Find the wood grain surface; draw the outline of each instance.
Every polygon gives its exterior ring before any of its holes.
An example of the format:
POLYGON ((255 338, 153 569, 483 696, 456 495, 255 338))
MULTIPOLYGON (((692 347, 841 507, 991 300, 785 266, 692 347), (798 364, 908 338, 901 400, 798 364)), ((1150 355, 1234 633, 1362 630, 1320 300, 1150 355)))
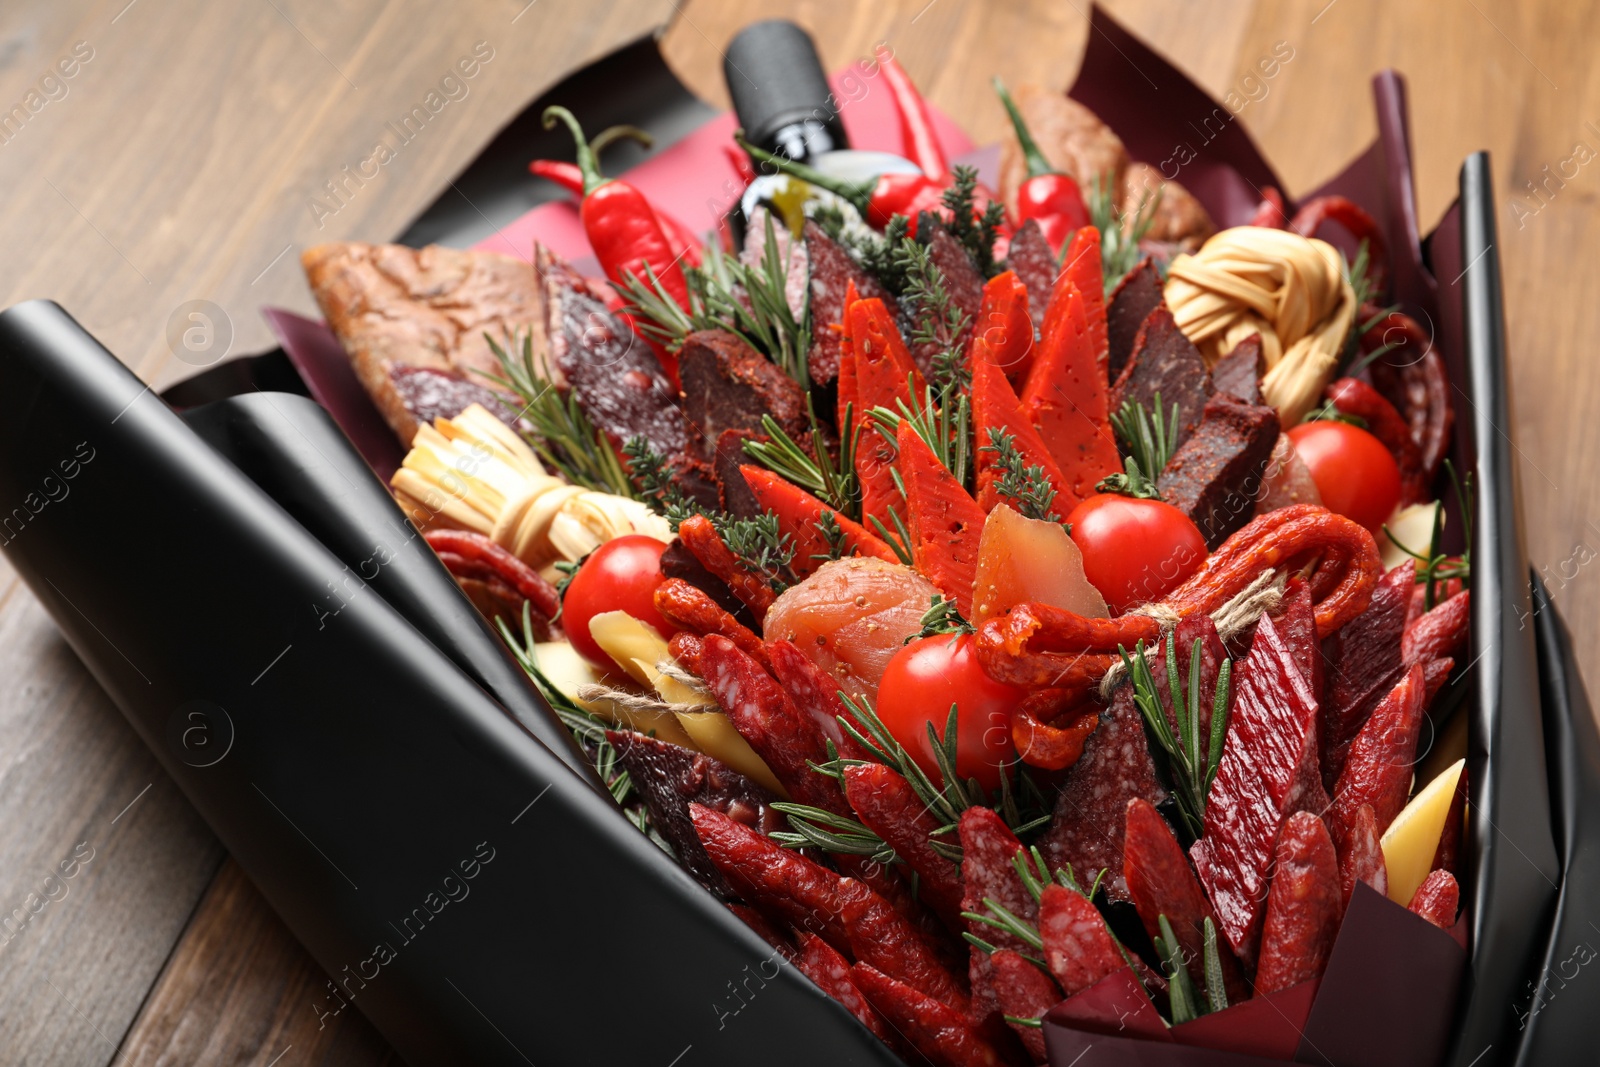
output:
MULTIPOLYGON (((829 66, 838 68, 886 40, 928 95, 983 142, 1003 129, 989 76, 1062 88, 1073 80, 1088 30, 1084 0, 883 0, 869 5, 832 0, 472 0, 460 3, 152 0, 13 0, 0 6, 0 116, 31 100, 44 102, 0 135, 0 302, 47 295, 61 302, 148 381, 161 386, 192 372, 167 341, 168 320, 184 301, 209 300, 222 310, 235 354, 270 347, 258 305, 311 309, 295 255, 320 239, 393 237, 506 121, 563 74, 659 26, 667 61, 701 97, 723 104, 720 51, 737 28, 759 17, 792 17, 811 29, 829 66), (369 156, 386 123, 407 111, 478 46, 493 56, 376 178, 356 186, 343 171, 369 156)), ((1428 5, 1116 0, 1110 10, 1218 97, 1238 85, 1257 59, 1286 41, 1295 55, 1238 116, 1296 193, 1335 173, 1374 137, 1368 78, 1388 66, 1408 75, 1422 219, 1430 227, 1454 195, 1458 163, 1475 148, 1493 151, 1511 345, 1513 418, 1530 549, 1571 626, 1587 674, 1600 677, 1600 495, 1600 364, 1590 354, 1600 323, 1587 268, 1600 228, 1600 69, 1593 61, 1600 9, 1589 3, 1452 0, 1428 5)), ((275 918, 68 649, 29 593, 0 562, 0 909, 29 917, 0 950, 0 1062, 11 1064, 379 1064, 395 1056, 353 1012, 319 1030, 310 995, 325 979, 275 918)))

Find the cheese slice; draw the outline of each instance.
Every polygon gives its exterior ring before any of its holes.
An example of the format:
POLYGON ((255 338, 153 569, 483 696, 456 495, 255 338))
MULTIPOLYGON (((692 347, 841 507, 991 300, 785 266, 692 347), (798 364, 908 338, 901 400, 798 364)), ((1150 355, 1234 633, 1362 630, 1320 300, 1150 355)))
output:
POLYGON ((1457 761, 1426 785, 1399 814, 1383 835, 1381 842, 1386 865, 1389 898, 1404 906, 1408 906, 1419 887, 1431 872, 1432 865, 1465 762, 1464 758, 1457 761))

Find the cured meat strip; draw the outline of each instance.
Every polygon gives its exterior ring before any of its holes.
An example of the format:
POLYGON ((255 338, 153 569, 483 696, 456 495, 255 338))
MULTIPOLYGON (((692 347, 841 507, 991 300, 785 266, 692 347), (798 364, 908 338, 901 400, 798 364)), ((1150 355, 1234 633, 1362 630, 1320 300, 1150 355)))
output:
POLYGON ((1039 467, 1060 500, 1067 483, 1043 439, 1024 415, 1020 403, 1001 366, 990 360, 986 336, 979 334, 973 344, 971 404, 975 439, 978 450, 976 454, 978 507, 986 514, 1005 499, 995 485, 1002 474, 998 450, 992 443, 994 433, 1005 434, 1020 455, 1025 467, 1039 467))
POLYGON ((1321 741, 1324 765, 1324 782, 1331 787, 1342 770, 1350 744, 1369 717, 1373 708, 1397 683, 1403 671, 1400 653, 1404 622, 1414 583, 1415 564, 1409 559, 1384 575, 1374 587, 1369 606, 1332 635, 1326 646, 1328 671, 1321 741))
POLYGON ((1027 288, 1014 271, 1008 270, 990 279, 984 286, 982 303, 968 350, 969 365, 983 358, 999 367, 1011 382, 1023 380, 1031 366, 1035 337, 1034 325, 1030 315, 1030 302, 1027 288))
POLYGON ((1330 955, 1342 913, 1338 866, 1333 845, 1323 820, 1308 812, 1297 812, 1286 821, 1279 838, 1263 928, 1260 958, 1255 984, 1258 996, 1280 991, 1321 976, 1330 955))
POLYGON ((724 582, 759 622, 776 598, 776 594, 765 578, 746 569, 743 563, 731 550, 708 517, 697 514, 684 519, 678 526, 679 538, 706 570, 724 582))
POLYGON ((860 821, 891 846, 900 860, 917 873, 922 896, 951 930, 961 930, 964 886, 960 870, 954 862, 938 854, 932 847, 932 835, 940 827, 906 779, 890 768, 879 764, 869 763, 846 767, 844 772, 846 796, 860 821))
POLYGON ((807 220, 802 232, 810 263, 810 309, 813 339, 807 357, 809 377, 814 385, 825 386, 834 382, 839 375, 839 336, 833 328, 843 323, 848 289, 852 283, 860 297, 881 299, 894 315, 897 309, 893 298, 877 279, 862 268, 813 221, 807 220))
MULTIPOLYGON (((1406 626, 1410 625, 1427 612, 1426 587, 1424 583, 1417 583, 1413 590, 1406 618, 1406 626)), ((1435 607, 1439 606, 1461 592, 1463 588, 1460 578, 1448 578, 1435 583, 1435 607)))
MULTIPOLYGON (((1205 988, 1204 921, 1209 918, 1215 924, 1215 914, 1169 825, 1149 802, 1136 798, 1127 805, 1124 872, 1130 895, 1146 932, 1153 939, 1161 934, 1159 920, 1163 915, 1168 921, 1197 989, 1205 988)), ((1218 950, 1228 1000, 1232 1004, 1249 997, 1249 989, 1231 951, 1219 941, 1218 950)))
MULTIPOLYGON (((991 982, 1003 1016, 1021 1019, 1038 1019, 1063 999, 1062 992, 1052 978, 1016 952, 1001 948, 991 956, 991 982)), ((1045 1063, 1046 1049, 1041 1028, 1010 1024, 1033 1063, 1045 1063)))
MULTIPOLYGON (((1143 721, 1129 686, 1122 686, 1100 718, 1100 725, 1085 743, 1083 755, 1064 778, 1050 825, 1037 844, 1051 869, 1070 867, 1080 884, 1091 884, 1102 869, 1106 872, 1102 885, 1112 900, 1130 900, 1124 869, 1124 835, 1128 802, 1139 798, 1157 806, 1166 798, 1148 749, 1143 721)), ((1158 652, 1151 659, 1152 671, 1159 679, 1165 672, 1158 652)))
POLYGON ((1107 926, 1104 918, 1086 896, 1053 883, 1044 890, 1039 905, 1039 927, 1045 962, 1067 996, 1074 995, 1129 964, 1107 926))
POLYGON ((1400 654, 1402 662, 1407 665, 1442 658, 1459 658, 1466 647, 1470 623, 1470 590, 1462 590, 1408 624, 1402 636, 1400 654))
MULTIPOLYGON (((1245 525, 1254 514, 1256 498, 1281 429, 1276 411, 1271 407, 1247 403, 1219 391, 1204 402, 1203 417, 1191 435, 1172 456, 1158 479, 1163 499, 1186 513, 1201 531, 1209 549, 1215 550, 1227 537, 1245 525)), ((1169 403, 1165 393, 1161 394, 1163 404, 1169 403)))
POLYGON ((795 852, 783 848, 756 831, 705 805, 689 802, 689 814, 704 850, 735 895, 797 930, 819 935, 840 951, 848 951, 849 942, 840 919, 839 876, 795 852))
POLYGON ((1108 340, 1103 264, 1101 257, 1101 233, 1095 226, 1084 226, 1073 232, 1062 257, 1061 276, 1078 290, 1083 299, 1084 316, 1090 345, 1100 372, 1095 381, 1102 384, 1111 380, 1106 372, 1108 340))
POLYGON ((1323 693, 1324 667, 1321 644, 1317 636, 1314 607, 1310 588, 1304 580, 1297 577, 1287 583, 1282 604, 1274 619, 1296 662, 1314 694, 1323 693))
POLYGON ((723 608, 700 588, 676 577, 668 577, 657 589, 653 598, 655 607, 665 619, 675 625, 702 635, 717 635, 729 639, 745 652, 763 663, 767 663, 767 651, 760 638, 723 608))
POLYGON ((829 676, 790 641, 775 638, 767 643, 771 669, 795 707, 810 720, 822 737, 834 744, 837 752, 846 759, 867 759, 867 754, 857 742, 841 728, 838 717, 847 713, 839 694, 839 687, 829 676))
POLYGON ((820 764, 829 761, 824 736, 811 718, 798 710, 782 687, 767 673, 761 664, 725 637, 708 635, 701 658, 701 676, 731 722, 795 801, 848 817, 853 813, 837 780, 810 769, 811 761, 820 764))
POLYGON ((804 393, 800 386, 735 334, 722 330, 707 330, 688 334, 679 353, 678 369, 682 390, 682 411, 694 434, 691 452, 708 456, 722 433, 730 429, 760 432, 764 415, 771 415, 790 437, 800 437, 807 428, 804 393))
POLYGON ((1341 832, 1338 851, 1341 885, 1341 906, 1347 906, 1356 882, 1363 882, 1381 894, 1387 894, 1387 871, 1375 815, 1370 804, 1361 804, 1347 818, 1349 823, 1341 832))
POLYGON ((762 513, 763 507, 742 472, 742 468, 750 459, 743 447, 746 441, 768 442, 770 438, 751 429, 725 429, 716 439, 713 456, 710 466, 717 490, 717 497, 720 508, 734 518, 752 518, 762 513))
POLYGON ((1358 807, 1371 805, 1377 831, 1381 836, 1404 807, 1409 796, 1425 705, 1424 701, 1425 677, 1421 664, 1411 666, 1402 679, 1378 705, 1350 748, 1349 757, 1334 792, 1333 823, 1339 829, 1350 825, 1358 807))
POLYGON ((1454 926, 1459 908, 1459 887, 1456 879, 1448 870, 1434 870, 1417 890, 1409 906, 1410 910, 1442 929, 1449 930, 1454 926))
POLYGON ((855 959, 876 969, 965 1015, 971 1003, 959 978, 945 967, 916 930, 881 896, 854 878, 844 878, 839 881, 840 921, 855 959))
POLYGON ((1464 819, 1467 796, 1467 768, 1463 767, 1441 835, 1432 866, 1435 870, 1442 869, 1455 873, 1464 829, 1464 819))
POLYGON ((1012 236, 1009 246, 1007 264, 1023 283, 1028 293, 1030 318, 1036 326, 1043 322, 1045 309, 1058 273, 1057 259, 1037 220, 1029 219, 1012 236))
POLYGON ((1108 381, 1114 381, 1120 376, 1132 353, 1139 330, 1150 314, 1163 304, 1163 284, 1153 259, 1146 257, 1120 281, 1109 301, 1107 315, 1108 347, 1108 381))
POLYGON ((927 1062, 937 1067, 995 1067, 1002 1062, 993 1048, 970 1027, 959 1012, 866 964, 858 963, 851 969, 851 979, 897 1033, 903 1036, 927 1062))
POLYGON ((1216 363, 1211 369, 1211 380, 1213 388, 1217 393, 1224 393, 1249 404, 1258 404, 1262 402, 1260 389, 1261 367, 1263 350, 1259 334, 1252 334, 1237 343, 1232 351, 1216 363))
POLYGON ((863 527, 810 494, 770 471, 749 465, 741 465, 739 469, 742 484, 747 486, 757 506, 757 513, 768 512, 777 517, 781 533, 790 537, 794 546, 794 554, 790 565, 797 577, 805 578, 830 558, 830 546, 823 534, 824 515, 841 534, 842 554, 867 556, 898 564, 898 558, 887 544, 863 527))
POLYGON ((948 472, 907 420, 900 421, 897 435, 898 463, 906 494, 906 523, 916 570, 941 589, 957 606, 963 617, 971 618, 974 585, 977 571, 979 539, 986 515, 958 481, 948 472))
POLYGON ((800 937, 800 948, 793 958, 794 965, 823 991, 846 1008, 872 1033, 887 1044, 894 1045, 894 1035, 852 980, 850 962, 822 939, 813 935, 802 933, 800 937))
POLYGON ((1249 653, 1240 665, 1223 756, 1206 804, 1203 836, 1190 851, 1217 915, 1221 932, 1242 961, 1253 965, 1259 945, 1260 926, 1273 850, 1281 825, 1288 816, 1300 810, 1322 811, 1327 803, 1317 759, 1317 700, 1271 617, 1260 619, 1249 653))
POLYGON ((710 891, 725 899, 735 895, 701 844, 689 813, 689 804, 694 803, 722 814, 764 836, 787 825, 783 816, 769 806, 777 798, 750 779, 712 757, 633 731, 607 731, 607 738, 643 798, 653 826, 672 847, 682 866, 710 891))
POLYGON ((1176 446, 1181 447, 1199 424, 1212 389, 1204 361, 1198 349, 1181 331, 1164 304, 1151 313, 1141 326, 1131 355, 1111 391, 1110 411, 1118 411, 1128 401, 1139 402, 1155 413, 1155 394, 1159 393, 1164 410, 1169 411, 1175 402, 1180 408, 1176 446))

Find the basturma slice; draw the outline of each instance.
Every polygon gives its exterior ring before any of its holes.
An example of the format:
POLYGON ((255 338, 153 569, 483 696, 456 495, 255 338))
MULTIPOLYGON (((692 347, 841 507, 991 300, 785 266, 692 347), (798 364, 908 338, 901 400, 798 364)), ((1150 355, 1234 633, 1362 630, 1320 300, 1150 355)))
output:
POLYGON ((1328 805, 1319 770, 1317 745, 1318 711, 1316 700, 1290 648, 1269 616, 1263 616, 1239 672, 1223 756, 1206 805, 1203 837, 1190 849, 1195 866, 1215 909, 1221 931, 1238 957, 1252 966, 1255 962, 1274 846, 1284 819, 1299 810, 1321 811, 1328 805))
POLYGON ((1325 785, 1331 788, 1342 771, 1349 747, 1380 700, 1392 690, 1404 673, 1400 652, 1406 616, 1414 585, 1415 563, 1408 559, 1377 581, 1369 607, 1330 636, 1327 642, 1327 662, 1326 705, 1323 711, 1321 746, 1325 785))

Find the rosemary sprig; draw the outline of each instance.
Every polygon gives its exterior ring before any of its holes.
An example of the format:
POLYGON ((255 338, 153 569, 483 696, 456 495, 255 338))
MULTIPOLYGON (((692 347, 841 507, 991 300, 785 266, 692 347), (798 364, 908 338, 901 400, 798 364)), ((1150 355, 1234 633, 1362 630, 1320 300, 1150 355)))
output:
POLYGON ((1176 450, 1182 405, 1175 401, 1171 406, 1169 415, 1163 404, 1161 395, 1158 391, 1154 396, 1155 415, 1144 404, 1131 399, 1124 402, 1120 409, 1109 417, 1119 439, 1126 444, 1129 454, 1136 459, 1141 470, 1159 477, 1176 450))
POLYGON ((1209 1010, 1214 1012, 1226 1009, 1229 1005, 1220 959, 1218 936, 1215 924, 1212 918, 1208 916, 1203 919, 1203 943, 1205 986, 1209 1010))
POLYGON ((879 863, 894 863, 897 858, 893 848, 860 822, 814 806, 780 801, 770 805, 786 816, 793 832, 775 832, 769 835, 775 841, 788 848, 818 847, 833 853, 865 856, 879 863))
POLYGON ((1134 688, 1134 698, 1152 736, 1164 752, 1180 816, 1190 837, 1197 839, 1203 834, 1206 797, 1219 767, 1226 735, 1231 660, 1222 661, 1214 694, 1207 747, 1202 750, 1200 733, 1202 641, 1197 638, 1190 652, 1187 691, 1180 678, 1174 636, 1169 632, 1166 638, 1165 659, 1173 715, 1170 723, 1141 641, 1131 659, 1125 648, 1118 648, 1134 688))
POLYGON ((1026 465, 1011 433, 1000 427, 989 427, 988 432, 989 444, 981 446, 980 451, 995 453, 1000 474, 994 484, 999 494, 1012 502, 1019 513, 1028 518, 1056 522, 1061 522, 1060 515, 1051 508, 1057 493, 1042 465, 1026 465))
POLYGON ((1138 244, 1150 230, 1161 198, 1161 189, 1143 194, 1131 220, 1127 219, 1116 204, 1116 190, 1111 188, 1109 175, 1103 175, 1095 181, 1087 191, 1086 202, 1092 223, 1100 232, 1105 295, 1109 297, 1121 279, 1137 265, 1143 256, 1138 244))
POLYGON ((900 421, 906 420, 951 475, 965 487, 970 488, 972 444, 970 395, 964 389, 952 388, 936 392, 930 383, 924 387, 924 395, 914 409, 907 406, 904 400, 897 400, 897 412, 880 406, 866 413, 885 438, 894 441, 900 421))
POLYGON ((766 512, 750 518, 732 519, 724 517, 717 524, 721 537, 746 570, 768 582, 775 592, 781 593, 787 588, 792 575, 788 569, 795 553, 792 537, 781 531, 776 513, 766 512))
POLYGON ((1198 995, 1170 923, 1164 913, 1157 917, 1161 933, 1153 939, 1154 945, 1168 979, 1168 988, 1171 1022, 1175 1025, 1191 1021, 1202 1014, 1198 995))
POLYGON ((636 487, 635 495, 667 518, 672 530, 676 531, 681 522, 692 515, 704 513, 704 509, 684 492, 676 474, 667 457, 653 449, 645 437, 638 435, 624 443, 623 453, 628 465, 628 472, 636 487))
POLYGON ((977 169, 957 164, 952 170, 952 181, 942 195, 943 206, 951 213, 946 225, 951 235, 961 243, 985 277, 990 277, 998 272, 993 250, 997 233, 1005 218, 1003 204, 991 201, 981 214, 976 210, 975 201, 978 183, 977 169))
POLYGON ((527 439, 539 457, 573 484, 626 497, 636 496, 621 461, 602 432, 592 424, 573 393, 564 396, 539 373, 534 363, 531 331, 523 336, 519 358, 514 358, 486 332, 484 336, 501 367, 502 374, 484 376, 516 394, 524 403, 520 413, 530 421, 535 431, 527 439))
POLYGON ((1446 458, 1444 464, 1460 507, 1463 521, 1464 550, 1458 557, 1444 555, 1442 548, 1444 513, 1442 501, 1435 505, 1434 521, 1426 554, 1417 552, 1400 542, 1386 524, 1382 529, 1394 546, 1420 564, 1416 574, 1416 582, 1424 585, 1424 610, 1432 610, 1438 601, 1438 586, 1452 578, 1460 579, 1463 588, 1470 588, 1473 522, 1475 496, 1472 471, 1459 478, 1452 462, 1446 458))
MULTIPOLYGON (((810 441, 814 452, 809 452, 785 432, 769 413, 762 416, 762 431, 771 439, 767 441, 748 440, 744 442, 744 452, 763 466, 813 494, 846 517, 857 518, 860 514, 859 489, 854 469, 854 458, 863 427, 841 428, 840 454, 836 459, 827 448, 811 396, 807 394, 807 415, 811 429, 810 441)), ((851 421, 854 405, 846 405, 846 420, 851 421)))
MULTIPOLYGON (((943 785, 936 785, 892 735, 865 698, 856 700, 841 691, 839 695, 850 715, 838 717, 841 726, 868 754, 870 758, 889 767, 904 776, 928 811, 941 824, 934 837, 947 836, 955 830, 961 812, 975 803, 974 798, 982 795, 976 783, 964 784, 953 774, 943 775, 943 785)), ((936 839, 931 844, 936 852, 956 862, 961 861, 960 845, 936 839)), ((956 712, 953 705, 946 727, 950 749, 954 748, 956 736, 956 712)), ((935 750, 942 752, 945 746, 935 739, 935 750)), ((954 755, 952 750, 948 755, 953 767, 954 755)), ((929 733, 933 734, 933 726, 928 723, 929 733)))
POLYGON ((876 515, 865 516, 867 521, 874 529, 878 537, 888 545, 903 565, 911 566, 914 560, 909 532, 893 505, 888 505, 890 519, 896 529, 891 532, 876 515))

